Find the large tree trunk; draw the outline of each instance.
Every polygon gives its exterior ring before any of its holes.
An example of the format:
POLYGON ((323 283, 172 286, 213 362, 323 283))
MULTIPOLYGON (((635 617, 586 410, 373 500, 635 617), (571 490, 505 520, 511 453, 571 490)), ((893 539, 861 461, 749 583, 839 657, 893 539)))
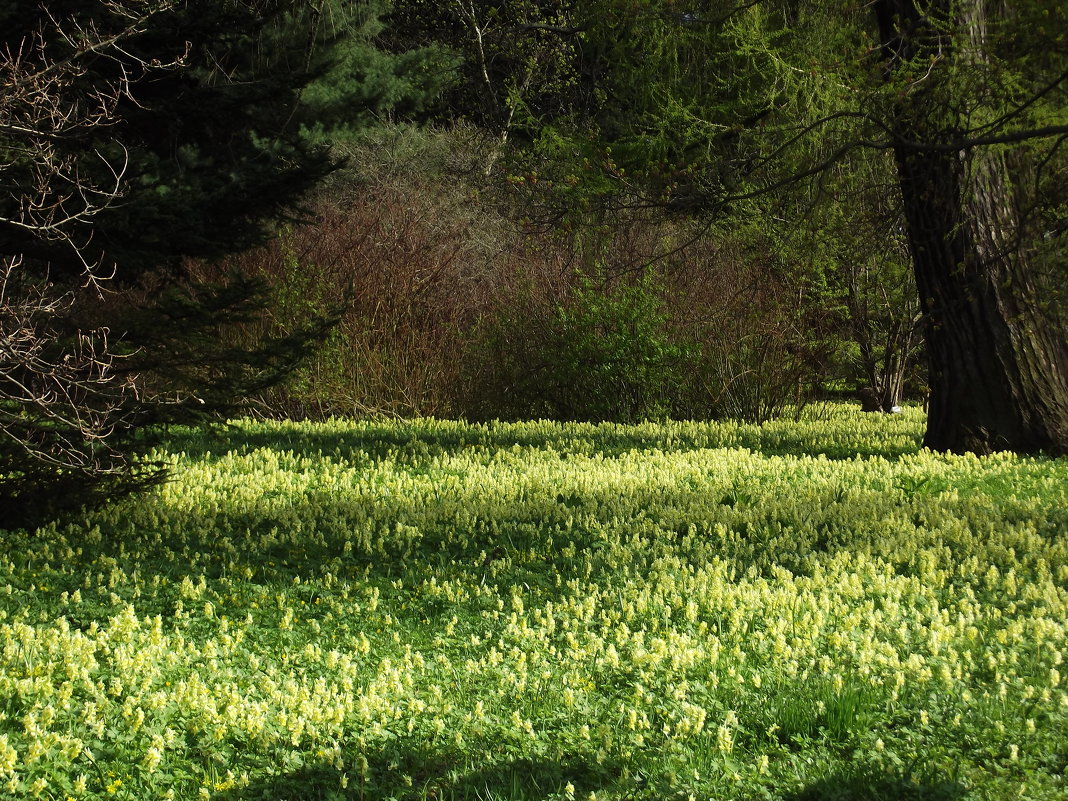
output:
MULTIPOLYGON (((962 121, 949 116, 944 100, 908 92, 898 104, 893 122, 898 143, 895 149, 917 285, 923 309, 931 394, 925 445, 936 450, 985 453, 997 450, 1068 453, 1068 346, 1041 311, 1029 272, 1028 250, 1018 217, 1003 153, 947 149, 962 121)), ((902 67, 931 56, 934 48, 952 59, 944 27, 935 30, 913 0, 878 0, 876 6, 888 65, 902 67)), ((967 18, 957 17, 974 42, 982 40, 983 0, 969 0, 967 18)), ((923 6, 928 14, 943 11, 943 23, 950 18, 949 1, 923 6)))

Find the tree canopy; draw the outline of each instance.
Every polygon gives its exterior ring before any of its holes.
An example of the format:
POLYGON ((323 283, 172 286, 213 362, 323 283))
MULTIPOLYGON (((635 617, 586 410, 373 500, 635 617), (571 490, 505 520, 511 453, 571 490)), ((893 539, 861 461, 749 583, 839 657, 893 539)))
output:
POLYGON ((1040 222, 1064 201, 1050 187, 1062 185, 1066 163, 1061 147, 1068 134, 1068 26, 1062 4, 1042 0, 1009 6, 992 0, 946 0, 931 4, 891 0, 861 6, 839 0, 805 4, 773 2, 716 3, 622 2, 570 3, 558 35, 577 37, 572 68, 574 82, 591 81, 590 103, 540 115, 529 153, 558 184, 579 186, 578 198, 628 206, 657 205, 716 218, 731 213, 769 215, 768 203, 789 195, 804 178, 821 182, 831 167, 872 152, 891 155, 878 162, 895 183, 922 309, 932 399, 926 445, 942 450, 1067 450, 1068 446, 1068 348, 1045 297, 1050 238, 1063 242, 1063 232, 1040 222))

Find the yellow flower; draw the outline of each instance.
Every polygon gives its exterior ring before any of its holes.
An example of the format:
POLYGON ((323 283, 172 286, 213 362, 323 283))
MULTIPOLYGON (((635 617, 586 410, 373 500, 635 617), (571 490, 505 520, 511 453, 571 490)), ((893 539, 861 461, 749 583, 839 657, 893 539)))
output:
POLYGON ((14 773, 17 761, 17 751, 10 745, 6 734, 0 734, 0 776, 13 775, 14 773))
POLYGON ((730 753, 733 749, 733 734, 731 728, 725 725, 720 725, 717 730, 717 748, 724 753, 730 753))
POLYGON ((162 760, 163 755, 159 748, 152 746, 147 749, 147 750, 143 760, 145 766, 149 773, 154 772, 162 760))

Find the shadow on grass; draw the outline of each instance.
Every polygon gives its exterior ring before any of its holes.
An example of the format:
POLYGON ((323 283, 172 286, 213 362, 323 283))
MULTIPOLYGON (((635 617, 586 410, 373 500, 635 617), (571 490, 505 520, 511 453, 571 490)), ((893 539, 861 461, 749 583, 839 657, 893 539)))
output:
MULTIPOLYGON (((896 452, 842 426, 853 419, 843 416, 830 434, 818 434, 810 425, 710 426, 699 423, 618 425, 496 423, 472 425, 446 421, 370 422, 318 427, 283 423, 170 431, 166 447, 195 461, 212 462, 228 452, 286 451, 316 464, 347 459, 356 484, 318 482, 297 491, 280 484, 258 494, 245 493, 194 507, 149 499, 135 502, 130 524, 120 518, 112 531, 106 523, 98 550, 124 569, 167 578, 171 590, 160 590, 161 604, 138 603, 139 610, 170 617, 183 577, 215 579, 238 563, 259 583, 284 582, 329 568, 337 575, 350 576, 364 570, 373 580, 390 581, 409 570, 409 561, 471 574, 473 583, 493 582, 502 559, 511 560, 500 580, 536 586, 571 577, 569 560, 559 559, 547 540, 558 527, 578 550, 606 551, 600 527, 585 521, 608 521, 620 527, 620 488, 615 481, 589 487, 569 478, 556 486, 542 479, 511 478, 488 488, 447 463, 450 455, 472 454, 473 470, 517 446, 533 451, 531 461, 570 477, 566 460, 594 455, 606 459, 646 449, 675 453, 717 447, 747 448, 761 453, 804 454, 834 451, 833 459, 878 453, 894 458, 917 447, 913 439, 897 437, 896 452), (381 473, 419 476, 424 491, 412 494, 362 479, 384 458, 391 462, 381 473), (403 537, 395 534, 399 524, 410 528, 403 537), (144 554, 135 565, 128 553, 144 554)), ((719 555, 763 571, 773 564, 800 573, 810 569, 799 554, 852 548, 865 531, 838 516, 852 499, 832 486, 818 488, 820 502, 765 504, 760 486, 748 487, 744 476, 721 480, 718 474, 705 481, 634 480, 626 507, 640 517, 649 539, 687 537, 694 520, 705 521, 693 531, 701 538, 716 538, 719 555)), ((53 579, 57 592, 75 592, 81 577, 73 574, 53 579)), ((790 466, 772 465, 769 470, 791 470, 790 466)))
POLYGON ((440 755, 406 754, 387 761, 381 758, 378 765, 372 762, 368 780, 362 780, 351 771, 342 771, 328 764, 316 764, 254 782, 247 787, 212 794, 217 801, 403 801, 533 801, 555 796, 563 797, 568 784, 574 786, 576 795, 600 792, 616 780, 610 769, 580 760, 557 762, 522 759, 489 766, 475 767, 446 762, 440 755))
POLYGON ((807 424, 785 424, 720 426, 697 423, 638 424, 628 425, 583 423, 533 424, 496 422, 467 425, 418 420, 355 424, 349 429, 323 430, 291 427, 282 422, 277 428, 242 429, 234 426, 220 426, 213 429, 175 430, 162 437, 166 448, 200 458, 214 458, 228 451, 246 452, 262 448, 291 452, 304 457, 362 454, 372 462, 392 455, 414 466, 432 457, 478 448, 493 450, 518 447, 611 458, 635 451, 683 452, 708 448, 743 448, 769 456, 823 456, 830 459, 880 456, 893 459, 919 451, 920 436, 878 440, 840 420, 838 426, 823 433, 814 433, 807 424))
POLYGON ((786 801, 963 801, 967 796, 966 788, 954 780, 940 776, 881 772, 872 768, 861 768, 854 770, 848 770, 820 778, 796 793, 786 797, 786 801))

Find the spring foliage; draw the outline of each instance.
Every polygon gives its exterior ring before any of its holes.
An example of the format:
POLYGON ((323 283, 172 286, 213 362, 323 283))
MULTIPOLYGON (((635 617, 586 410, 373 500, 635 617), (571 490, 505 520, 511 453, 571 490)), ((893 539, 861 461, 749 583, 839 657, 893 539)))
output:
POLYGON ((0 780, 6 798, 580 798, 820 798, 832 788, 865 798, 1063 798, 1068 716, 1065 657, 1068 610, 1068 465, 1038 458, 948 456, 917 449, 922 415, 873 416, 839 410, 798 424, 465 424, 427 419, 408 423, 239 423, 220 438, 201 431, 176 436, 167 452, 176 479, 151 496, 107 508, 78 525, 4 534, 0 552, 0 780))

